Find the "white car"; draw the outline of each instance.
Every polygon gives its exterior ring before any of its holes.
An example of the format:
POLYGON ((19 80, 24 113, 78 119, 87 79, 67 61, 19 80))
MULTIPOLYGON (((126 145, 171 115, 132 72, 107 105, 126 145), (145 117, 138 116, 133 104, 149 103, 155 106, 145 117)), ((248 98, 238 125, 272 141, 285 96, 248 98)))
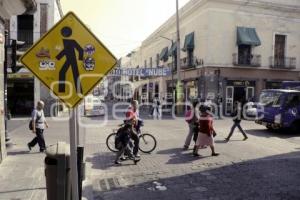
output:
POLYGON ((85 115, 88 116, 99 116, 105 115, 106 110, 104 106, 103 106, 101 101, 100 98, 89 95, 89 96, 85 98, 85 101, 83 107, 85 111, 85 115))
POLYGON ((253 102, 248 102, 246 105, 246 116, 244 117, 250 118, 254 120, 255 120, 255 119, 257 116, 257 107, 255 103, 253 102))
POLYGON ((90 111, 91 115, 95 116, 96 115, 105 115, 105 107, 103 106, 101 101, 100 98, 98 98, 94 97, 93 100, 93 109, 90 111))

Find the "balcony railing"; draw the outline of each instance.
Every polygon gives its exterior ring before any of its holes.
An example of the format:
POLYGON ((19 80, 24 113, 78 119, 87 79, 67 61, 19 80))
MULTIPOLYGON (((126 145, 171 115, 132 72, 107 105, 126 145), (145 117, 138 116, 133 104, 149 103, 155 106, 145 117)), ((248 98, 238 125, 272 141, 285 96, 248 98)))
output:
POLYGON ((202 60, 200 60, 195 57, 190 57, 192 58, 186 57, 184 58, 182 58, 181 61, 181 69, 192 69, 199 65, 203 64, 202 60))
POLYGON ((21 49, 26 49, 30 48, 33 44, 33 30, 18 30, 18 40, 20 41, 24 41, 25 43, 22 47, 21 49))
POLYGON ((236 53, 234 53, 233 56, 233 65, 238 66, 243 66, 260 67, 261 65, 261 55, 253 55, 245 56, 239 55, 236 53))
POLYGON ((172 70, 174 74, 177 70, 177 67, 175 66, 175 62, 170 62, 172 63, 169 63, 168 62, 167 67, 172 69, 172 70))
POLYGON ((270 59, 270 67, 276 69, 295 69, 296 67, 296 59, 295 57, 291 57, 277 58, 272 56, 272 57, 268 58, 270 59))

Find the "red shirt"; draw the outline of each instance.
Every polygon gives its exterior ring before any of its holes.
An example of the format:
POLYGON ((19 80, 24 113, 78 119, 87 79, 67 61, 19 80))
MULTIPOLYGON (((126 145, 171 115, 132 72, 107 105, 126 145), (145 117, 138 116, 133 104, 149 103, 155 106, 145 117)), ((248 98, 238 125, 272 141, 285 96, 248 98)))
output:
POLYGON ((212 134, 214 129, 213 128, 213 119, 211 115, 207 114, 202 114, 200 117, 199 124, 200 128, 199 126, 199 131, 201 132, 209 135, 212 134))
POLYGON ((129 107, 127 112, 126 113, 126 120, 132 120, 132 119, 136 120, 137 118, 137 112, 133 110, 135 109, 131 108, 133 107, 129 107))

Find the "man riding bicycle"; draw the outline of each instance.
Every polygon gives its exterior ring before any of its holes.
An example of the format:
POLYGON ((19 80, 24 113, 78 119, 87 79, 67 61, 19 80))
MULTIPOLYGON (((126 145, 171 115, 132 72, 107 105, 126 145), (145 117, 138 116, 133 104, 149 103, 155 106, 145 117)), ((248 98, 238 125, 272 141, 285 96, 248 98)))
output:
POLYGON ((135 164, 140 160, 140 159, 136 157, 133 155, 132 146, 133 146, 131 140, 133 135, 135 131, 133 126, 132 121, 128 121, 124 123, 124 124, 118 131, 116 135, 115 142, 115 148, 119 150, 116 157, 115 164, 120 164, 123 157, 124 160, 128 159, 126 158, 133 160, 135 164), (125 154, 127 158, 124 157, 125 154))
POLYGON ((130 122, 134 128, 134 130, 132 134, 131 133, 131 138, 134 142, 133 153, 135 157, 140 157, 139 153, 138 155, 139 147, 139 139, 138 135, 140 132, 140 128, 142 124, 142 120, 139 119, 138 105, 138 101, 137 100, 133 100, 131 103, 131 105, 126 113, 126 117, 125 121, 128 122, 130 122))
POLYGON ((127 159, 123 156, 125 155, 136 163, 141 159, 139 159, 140 155, 138 154, 139 146, 139 138, 138 134, 140 133, 140 126, 142 125, 142 121, 137 117, 139 116, 138 109, 138 101, 135 100, 131 102, 131 106, 128 109, 126 113, 126 118, 124 121, 124 126, 118 130, 117 137, 116 146, 118 146, 119 152, 118 152, 116 157, 115 164, 120 164, 120 160, 125 159, 127 159), (133 146, 130 140, 133 140, 133 146))

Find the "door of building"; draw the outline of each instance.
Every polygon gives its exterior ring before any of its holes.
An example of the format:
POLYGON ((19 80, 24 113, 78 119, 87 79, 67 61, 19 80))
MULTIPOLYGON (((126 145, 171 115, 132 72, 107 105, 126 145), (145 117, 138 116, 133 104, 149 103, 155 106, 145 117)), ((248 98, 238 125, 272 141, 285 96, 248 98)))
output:
POLYGON ((250 100, 251 99, 252 100, 254 96, 254 87, 247 87, 246 90, 246 101, 250 100))
POLYGON ((284 35, 275 35, 275 44, 274 59, 274 65, 279 67, 281 66, 285 66, 285 52, 286 40, 286 36, 284 35))
POLYGON ((8 108, 11 115, 15 117, 24 116, 30 116, 31 112, 34 107, 34 80, 32 79, 9 79, 8 82, 7 96, 8 100, 8 108))
POLYGON ((234 92, 234 87, 232 86, 227 86, 226 89, 226 98, 225 113, 226 115, 230 115, 232 113, 233 109, 234 92))

